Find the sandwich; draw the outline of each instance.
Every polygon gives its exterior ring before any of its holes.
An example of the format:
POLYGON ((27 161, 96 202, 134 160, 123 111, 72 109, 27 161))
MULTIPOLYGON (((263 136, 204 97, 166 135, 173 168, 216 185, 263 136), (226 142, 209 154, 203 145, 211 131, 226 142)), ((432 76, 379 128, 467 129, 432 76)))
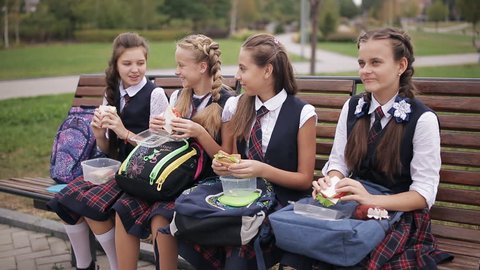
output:
POLYGON ((232 164, 234 164, 239 163, 241 159, 241 155, 239 154, 229 154, 221 150, 216 154, 214 156, 214 160, 215 160, 223 165, 228 167, 229 166, 232 164))
POLYGON ((167 107, 164 113, 165 124, 163 128, 170 134, 174 133, 173 132, 171 125, 172 120, 176 118, 180 118, 181 116, 181 115, 175 108, 171 106, 167 106, 167 107))
POLYGON ((116 111, 117 111, 115 106, 105 105, 100 105, 99 108, 101 115, 103 115, 109 112, 116 113, 116 111))
POLYGON ((322 190, 317 194, 316 198, 323 206, 328 207, 335 205, 339 200, 339 199, 348 194, 345 192, 336 193, 335 188, 336 184, 341 180, 336 176, 332 176, 334 177, 330 177, 330 181, 331 185, 326 189, 322 190))

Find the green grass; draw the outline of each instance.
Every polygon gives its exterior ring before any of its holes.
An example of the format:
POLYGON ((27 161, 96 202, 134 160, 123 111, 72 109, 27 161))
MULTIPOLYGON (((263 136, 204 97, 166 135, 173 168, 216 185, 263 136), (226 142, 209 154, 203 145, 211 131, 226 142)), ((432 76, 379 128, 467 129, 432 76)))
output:
POLYGON ((0 132, 0 178, 4 178, 20 176, 49 176, 49 160, 54 136, 58 127, 70 108, 73 96, 72 94, 61 94, 63 95, 45 96, 30 98, 24 98, 4 100, 0 100, 0 121, 2 125, 0 132))
MULTIPOLYGON (((55 43, 53 44, 48 44, 0 50, 0 58, 3 62, 0 66, 0 80, 6 80, 55 76, 73 75, 93 73, 103 73, 111 54, 111 43, 55 43)), ((174 53, 175 53, 175 41, 167 41, 165 42, 154 42, 150 43, 150 49, 148 65, 148 69, 154 69, 171 68, 175 67, 174 53)), ((236 65, 241 42, 234 40, 218 40, 222 53, 222 63, 225 65, 236 65)), ((291 59, 295 61, 301 61, 300 56, 292 55, 291 59)))
MULTIPOLYGON (((470 36, 458 34, 432 33, 420 32, 409 32, 414 48, 415 56, 422 56, 441 55, 452 54, 475 53, 475 49, 472 44, 472 39, 470 36)), ((350 56, 357 57, 356 42, 322 42, 317 45, 319 49, 331 51, 350 56)))

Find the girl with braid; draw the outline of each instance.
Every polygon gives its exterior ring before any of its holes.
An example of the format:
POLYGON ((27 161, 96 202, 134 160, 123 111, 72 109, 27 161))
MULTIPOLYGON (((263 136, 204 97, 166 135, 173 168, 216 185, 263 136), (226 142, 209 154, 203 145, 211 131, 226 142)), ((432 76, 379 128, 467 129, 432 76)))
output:
MULTIPOLYGON (((134 135, 148 129, 150 116, 162 113, 168 107, 168 100, 163 89, 156 86, 145 77, 147 69, 148 44, 144 38, 135 33, 126 32, 119 35, 114 40, 111 58, 105 72, 106 76, 106 89, 103 104, 116 107, 116 111, 101 112, 97 107, 92 122, 92 127, 98 148, 112 158, 123 161, 134 147, 135 142, 130 140, 134 135)), ((117 261, 115 245, 115 231, 111 207, 123 192, 113 180, 100 185, 96 185, 84 180, 82 175, 72 181, 49 201, 48 206, 51 210, 55 211, 65 223, 65 228, 75 255, 77 269, 97 269, 91 255, 89 240, 89 227, 107 255, 111 270, 117 269, 117 261)))
MULTIPOLYGON (((314 181, 312 194, 315 198, 320 191, 331 185, 330 179, 335 176, 341 179, 335 186, 335 192, 345 192, 349 194, 340 198, 341 201, 355 201, 362 205, 376 206, 391 211, 400 211, 404 212, 401 218, 383 240, 355 269, 436 269, 436 264, 446 259, 451 259, 449 255, 437 249, 436 241, 430 230, 429 210, 434 203, 439 183, 439 172, 441 167, 439 122, 435 113, 415 97, 415 88, 412 81, 414 56, 410 37, 400 29, 384 28, 361 34, 357 42, 358 52, 359 74, 366 91, 362 94, 353 97, 344 104, 338 123, 333 146, 329 159, 322 171, 324 177, 314 181), (371 195, 358 180, 369 181, 392 190, 390 195, 371 195)), ((289 264, 297 269, 311 269, 310 265, 305 268, 305 259, 299 259, 297 264, 289 264)), ((335 269, 336 266, 320 264, 320 269, 335 269)))
MULTIPOLYGON (((183 88, 172 93, 169 104, 181 114, 180 118, 172 120, 171 125, 175 138, 183 139, 190 138, 196 140, 204 149, 210 158, 205 168, 210 168, 202 174, 202 178, 213 175, 211 168, 211 157, 221 149, 221 130, 222 122, 221 118, 224 104, 234 93, 231 89, 222 84, 221 65, 220 57, 221 52, 218 44, 208 37, 203 35, 190 35, 177 42, 175 57, 177 65, 175 74, 181 79, 183 88)), ((156 264, 161 270, 177 269, 178 254, 176 241, 174 236, 158 233, 158 229, 169 224, 173 217, 174 201, 161 201, 150 204, 140 198, 133 197, 125 193, 113 206, 116 212, 116 233, 117 253, 120 269, 136 269, 139 252, 139 239, 148 237, 151 232, 156 250, 156 264)), ((165 118, 161 115, 156 115, 150 121, 150 129, 155 130, 161 129, 165 124, 165 118)), ((222 149, 230 152, 230 149, 222 149)))

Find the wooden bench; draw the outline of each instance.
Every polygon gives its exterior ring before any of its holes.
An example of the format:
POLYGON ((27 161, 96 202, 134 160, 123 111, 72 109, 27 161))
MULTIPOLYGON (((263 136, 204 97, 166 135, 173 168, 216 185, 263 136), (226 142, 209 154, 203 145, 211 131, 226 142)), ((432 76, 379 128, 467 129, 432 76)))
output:
MULTIPOLYGON (((480 101, 480 79, 468 79, 416 78, 415 84, 423 94, 417 96, 438 113, 440 119, 442 146, 442 159, 441 184, 438 192, 436 205, 432 208, 433 230, 439 241, 440 248, 455 255, 455 261, 440 265, 439 269, 479 269, 480 261, 480 101)), ((306 76, 296 78, 300 89, 298 96, 316 107, 319 120, 317 127, 317 155, 315 176, 321 176, 320 171, 328 158, 333 141, 336 125, 342 105, 351 95, 356 93, 361 81, 355 77, 318 77, 306 76)), ((0 180, 0 191, 28 197, 34 199, 36 207, 43 209, 45 204, 53 195, 45 191, 45 188, 54 183, 50 178, 14 178, 0 180)), ((103 94, 105 81, 101 75, 84 75, 80 78, 72 105, 100 105, 103 94)), ((180 87, 180 79, 170 76, 151 76, 150 79, 166 90, 167 94, 180 87)), ((233 87, 237 86, 233 77, 227 77, 225 83, 233 87)))

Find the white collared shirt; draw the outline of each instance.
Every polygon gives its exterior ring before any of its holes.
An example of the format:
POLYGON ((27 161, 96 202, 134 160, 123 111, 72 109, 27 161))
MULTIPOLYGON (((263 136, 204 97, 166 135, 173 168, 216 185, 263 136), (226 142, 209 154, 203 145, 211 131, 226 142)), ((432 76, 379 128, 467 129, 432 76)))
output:
MULTIPOLYGON (((416 191, 425 198, 429 208, 434 204, 439 182, 439 173, 441 165, 440 148, 440 134, 437 116, 432 112, 429 111, 422 114, 418 120, 413 137, 413 157, 409 167, 413 182, 408 189, 416 191)), ((328 161, 322 169, 322 174, 325 175, 332 170, 336 170, 342 173, 346 177, 350 175, 350 169, 346 166, 344 153, 347 140, 347 119, 349 107, 349 100, 347 100, 343 106, 337 126, 333 147, 328 161)), ((388 123, 393 116, 387 112, 392 106, 396 97, 395 96, 381 107, 385 117, 381 120, 382 128, 388 123)), ((374 121, 374 115, 372 112, 380 105, 373 97, 372 99, 369 111, 371 115, 371 125, 374 121)))
MULTIPOLYGON (((262 140, 262 149, 263 153, 265 153, 270 140, 271 136, 279 115, 281 108, 287 97, 287 94, 285 90, 282 90, 276 95, 263 103, 256 95, 255 100, 255 110, 257 111, 260 107, 265 106, 269 111, 265 116, 261 118, 262 140)), ((223 122, 227 122, 231 120, 236 111, 239 99, 241 95, 236 96, 228 99, 223 110, 222 119, 223 122)), ((306 121, 312 117, 318 118, 317 117, 314 106, 307 104, 303 108, 300 117, 299 129, 304 125, 306 121)), ((253 128, 253 122, 252 125, 253 128)))
MULTIPOLYGON (((160 87, 156 87, 152 92, 150 102, 150 116, 159 115, 163 113, 166 109, 168 105, 168 100, 165 93, 164 89, 160 87)), ((147 83, 147 79, 148 78, 144 77, 139 84, 131 86, 125 89, 120 81, 119 85, 120 99, 120 111, 122 111, 125 105, 125 100, 124 95, 127 94, 131 97, 135 96, 145 85, 147 83)), ((105 97, 102 105, 107 105, 108 103, 105 97)))

